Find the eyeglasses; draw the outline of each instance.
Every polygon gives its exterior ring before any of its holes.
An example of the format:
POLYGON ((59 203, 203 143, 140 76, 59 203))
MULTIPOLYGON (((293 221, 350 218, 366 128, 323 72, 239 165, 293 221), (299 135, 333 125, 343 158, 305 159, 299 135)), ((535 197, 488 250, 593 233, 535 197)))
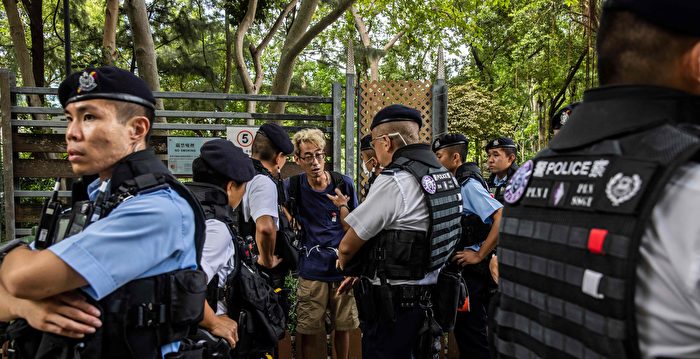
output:
POLYGON ((311 154, 298 158, 300 159, 306 163, 313 163, 314 159, 315 159, 319 162, 323 162, 325 158, 325 154, 323 153, 317 153, 315 154, 311 154))
POLYGON ((395 133, 390 133, 379 135, 378 137, 370 139, 370 147, 373 149, 375 149, 374 145, 374 141, 378 140, 386 136, 387 137, 399 136, 405 145, 406 145, 406 141, 404 140, 402 135, 398 132, 393 132, 395 133))

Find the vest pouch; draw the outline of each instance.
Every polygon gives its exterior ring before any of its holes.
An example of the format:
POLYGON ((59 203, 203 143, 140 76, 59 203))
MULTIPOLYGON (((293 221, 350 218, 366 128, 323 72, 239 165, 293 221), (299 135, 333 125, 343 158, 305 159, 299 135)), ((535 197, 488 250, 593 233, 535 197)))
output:
POLYGON ((15 359, 34 359, 91 358, 100 358, 102 347, 101 343, 102 333, 102 329, 99 327, 96 333, 79 340, 42 332, 30 327, 28 323, 23 318, 12 322, 8 329, 7 335, 8 339, 12 341, 12 347, 15 352, 10 358, 15 359))
POLYGON ((427 233, 420 231, 402 231, 390 230, 381 232, 383 243, 380 243, 379 247, 384 247, 385 272, 388 279, 420 279, 424 277, 426 273, 429 259, 427 255, 430 251, 425 240, 427 233))
POLYGON ((168 276, 169 282, 169 294, 170 298, 164 298, 170 300, 170 308, 169 313, 171 322, 170 329, 167 333, 162 333, 163 337, 162 342, 167 343, 179 340, 185 337, 188 333, 191 326, 196 326, 204 317, 203 304, 206 299, 207 287, 206 274, 198 270, 179 270, 168 276))
POLYGON ((433 289, 434 314, 435 320, 445 333, 454 329, 458 306, 464 299, 459 300, 462 295, 462 290, 465 286, 462 278, 460 274, 449 270, 443 269, 438 276, 437 283, 433 289))

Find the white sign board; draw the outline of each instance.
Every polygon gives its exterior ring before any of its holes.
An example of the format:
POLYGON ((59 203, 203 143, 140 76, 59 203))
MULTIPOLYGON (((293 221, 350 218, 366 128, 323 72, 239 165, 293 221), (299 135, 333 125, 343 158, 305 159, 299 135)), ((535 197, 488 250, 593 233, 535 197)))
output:
POLYGON ((192 163, 195 158, 199 157, 201 147, 204 143, 214 138, 190 137, 168 137, 167 147, 168 159, 168 166, 171 172, 176 175, 192 175, 192 163))
POLYGON ((236 146, 242 149, 246 154, 251 155, 252 145, 255 136, 260 126, 231 126, 227 128, 227 139, 233 143, 236 146))

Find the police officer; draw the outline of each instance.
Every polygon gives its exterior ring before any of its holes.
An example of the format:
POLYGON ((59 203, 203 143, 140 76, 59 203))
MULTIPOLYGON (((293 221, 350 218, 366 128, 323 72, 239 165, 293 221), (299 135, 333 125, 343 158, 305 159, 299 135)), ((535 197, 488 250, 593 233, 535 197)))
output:
POLYGON ((517 157, 517 147, 511 138, 501 137, 492 140, 486 145, 485 150, 488 156, 487 164, 490 172, 491 173, 487 181, 490 191, 499 202, 503 203, 503 192, 509 180, 518 168, 516 161, 517 157))
POLYGON ((372 137, 371 141, 380 164, 387 167, 377 178, 369 195, 363 203, 345 218, 350 227, 339 246, 339 264, 350 274, 362 276, 360 283, 355 285, 355 293, 360 317, 363 322, 363 358, 427 358, 433 355, 433 341, 442 331, 432 318, 430 287, 436 283, 439 270, 447 261, 459 237, 460 194, 455 179, 437 160, 427 144, 419 143, 419 130, 422 124, 421 116, 417 110, 400 105, 391 105, 376 113, 371 125, 372 137))
MULTIPOLYGON (((0 268, 0 280, 10 295, 39 301, 76 290, 96 301, 102 324, 94 333, 75 341, 63 340, 51 335, 27 335, 18 322, 15 343, 21 357, 33 357, 38 351, 49 357, 116 358, 139 357, 155 358, 178 350, 179 342, 202 317, 202 306, 205 277, 202 272, 193 270, 197 265, 203 238, 203 215, 193 196, 170 175, 167 168, 147 145, 154 117, 155 99, 145 82, 127 71, 112 67, 101 67, 73 73, 60 84, 58 93, 67 121, 66 137, 68 158, 74 172, 79 175, 100 175, 88 188, 95 208, 95 221, 81 231, 44 250, 35 250, 19 247, 7 254, 0 268)), ((90 207, 89 202, 78 206, 74 212, 90 207)))
POLYGON ((204 303, 204 319, 199 325, 212 334, 227 340, 231 347, 235 347, 238 340, 237 322, 228 315, 226 298, 222 295, 229 275, 235 270, 236 260, 235 232, 233 226, 233 210, 240 204, 248 181, 256 174, 251 160, 243 151, 228 140, 214 139, 205 143, 201 148, 199 157, 194 160, 192 165, 194 181, 186 185, 194 193, 204 210, 206 218, 206 237, 202 256, 201 267, 207 275, 209 292, 218 294, 204 303))
POLYGON ((578 106, 579 102, 576 102, 565 106, 558 110, 550 120, 550 125, 553 135, 556 136, 564 125, 567 123, 572 113, 576 106, 578 106))
POLYGON ((253 141, 251 158, 257 173, 247 186, 242 203, 243 222, 239 224, 243 236, 252 236, 256 241, 259 253, 258 264, 268 270, 277 267, 281 260, 275 253, 276 235, 279 228, 280 212, 280 207, 284 199, 284 191, 280 179, 280 172, 286 162, 286 156, 293 152, 293 146, 286 131, 276 123, 266 123, 260 127, 253 141))
POLYGON ((499 252, 501 303, 495 314, 495 347, 500 357, 652 358, 669 357, 699 358, 700 353, 700 299, 698 292, 700 257, 697 234, 700 228, 696 215, 700 201, 700 167, 697 162, 700 145, 698 134, 700 111, 700 26, 697 20, 700 3, 692 1, 615 0, 604 3, 597 40, 600 88, 589 90, 567 124, 544 151, 520 167, 504 193, 508 205, 504 212, 499 252))
POLYGON ((458 310, 454 331, 461 358, 490 358, 487 336, 487 308, 494 283, 487 265, 498 241, 498 229, 501 217, 502 205, 489 195, 488 188, 479 168, 474 162, 465 162, 468 149, 468 140, 464 135, 447 133, 437 138, 433 143, 432 148, 441 164, 455 176, 460 186, 462 198, 462 235, 452 261, 462 268, 461 272, 468 290, 468 304, 458 310))
POLYGON ((360 156, 362 163, 362 169, 364 174, 367 178, 367 182, 363 186, 364 197, 366 197, 369 192, 370 188, 382 170, 382 168, 379 164, 374 150, 371 145, 371 133, 361 138, 360 145, 360 156))

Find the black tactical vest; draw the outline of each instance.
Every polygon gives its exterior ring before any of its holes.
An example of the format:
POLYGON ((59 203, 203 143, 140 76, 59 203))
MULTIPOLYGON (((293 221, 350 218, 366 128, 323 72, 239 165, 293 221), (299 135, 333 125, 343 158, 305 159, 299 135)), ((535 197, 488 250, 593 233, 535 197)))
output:
POLYGON ((430 216, 429 232, 401 230, 384 230, 362 247, 348 266, 347 271, 369 277, 377 276, 392 279, 418 280, 424 278, 426 274, 443 266, 447 261, 452 253, 461 233, 460 219, 462 206, 460 189, 453 175, 438 163, 428 144, 407 145, 395 152, 393 161, 381 175, 394 175, 400 171, 407 171, 413 175, 421 186, 430 216))
POLYGON ((500 277, 499 305, 491 317, 490 327, 494 329, 493 345, 498 358, 639 358, 634 296, 640 241, 654 208, 674 170, 697 155, 700 145, 697 127, 684 122, 696 121, 700 116, 700 102, 697 98, 670 90, 650 88, 619 87, 588 91, 565 129, 550 143, 551 147, 523 165, 511 179, 504 193, 507 206, 502 220, 498 254, 500 277))
MULTIPOLYGON (((462 231, 460 241, 457 246, 459 250, 472 245, 485 241, 492 225, 484 223, 480 217, 476 214, 471 214, 466 216, 461 216, 462 231)), ((480 171, 476 163, 471 162, 460 165, 456 171, 456 178, 460 186, 463 186, 469 179, 479 182, 488 192, 489 188, 480 171)))
MULTIPOLYGON (((489 177, 487 183, 489 187, 490 192, 494 197, 497 200, 501 203, 504 203, 503 193, 507 184, 496 185, 495 180, 496 176, 492 174, 489 177)), ((507 171, 507 181, 509 181, 512 177, 519 167, 514 161, 507 171)))
MULTIPOLYGON (((240 250, 237 245, 233 211, 228 204, 228 195, 221 187, 207 183, 199 182, 192 182, 184 184, 194 195, 201 205, 206 220, 215 219, 225 224, 231 236, 232 241, 236 247, 234 251, 234 255, 238 255, 240 250)), ((210 307, 216 311, 217 305, 220 300, 226 302, 225 294, 226 290, 225 286, 219 288, 219 276, 216 272, 207 285, 207 301, 210 307)), ((235 264, 234 271, 228 275, 235 276, 239 266, 235 264)), ((236 257, 234 263, 238 264, 241 261, 236 257)))
MULTIPOLYGON (((134 280, 121 287, 95 304, 100 309, 102 325, 95 333, 79 340, 67 338, 34 330, 23 319, 13 322, 7 336, 14 341, 15 359, 28 358, 161 358, 160 346, 181 340, 194 330, 203 317, 203 304, 206 292, 206 275, 200 270, 179 270, 152 277, 134 280)), ((193 209, 195 221, 195 245, 199 262, 204 241, 204 219, 201 209, 193 195, 171 175, 152 149, 132 153, 116 164, 110 184, 112 194, 108 201, 108 209, 103 213, 105 217, 127 197, 169 186, 183 197, 193 209)))

